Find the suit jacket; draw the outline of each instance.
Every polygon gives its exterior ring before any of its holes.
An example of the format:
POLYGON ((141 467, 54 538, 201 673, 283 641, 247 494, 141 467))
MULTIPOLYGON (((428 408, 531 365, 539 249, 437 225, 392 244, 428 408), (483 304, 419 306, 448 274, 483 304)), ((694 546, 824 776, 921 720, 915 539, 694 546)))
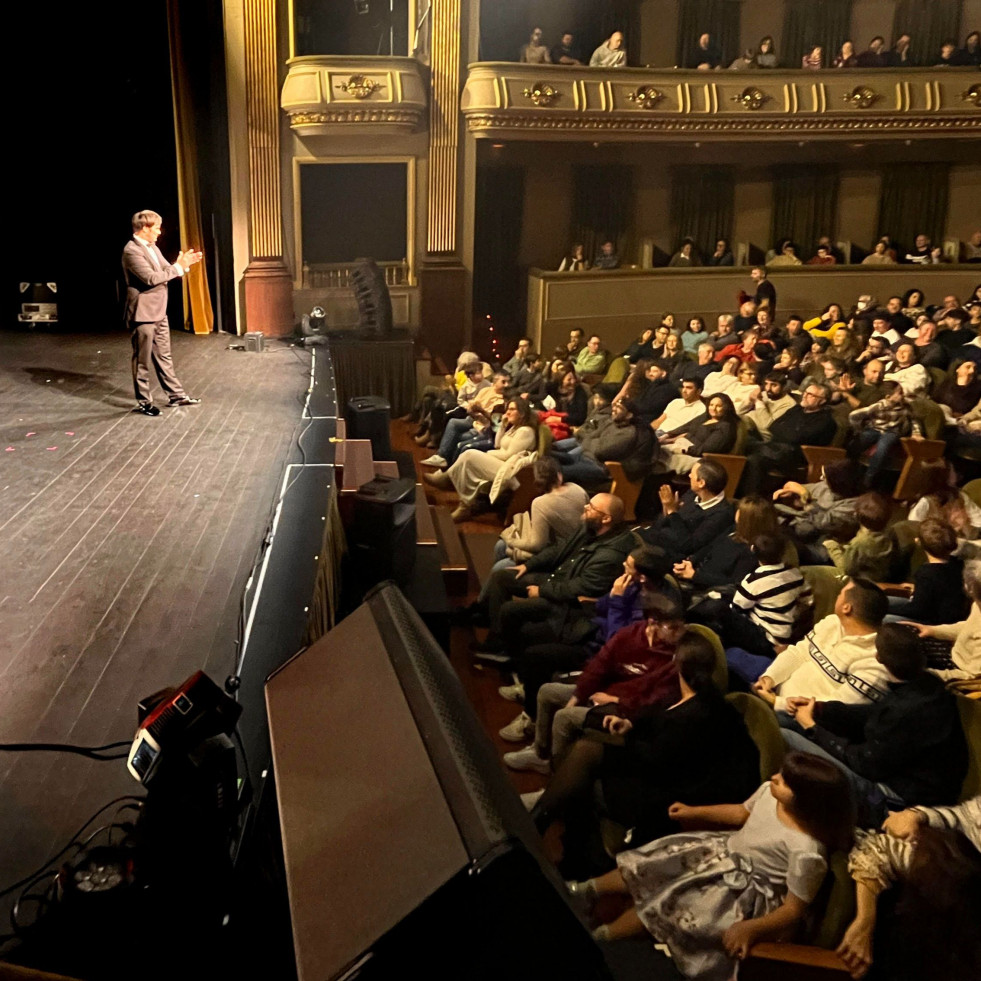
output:
POLYGON ((125 318, 128 323, 145 323, 161 321, 166 317, 168 300, 168 283, 181 275, 176 266, 166 261, 156 246, 150 246, 159 261, 160 269, 156 268, 149 257, 147 248, 132 238, 123 248, 122 263, 126 287, 125 318))

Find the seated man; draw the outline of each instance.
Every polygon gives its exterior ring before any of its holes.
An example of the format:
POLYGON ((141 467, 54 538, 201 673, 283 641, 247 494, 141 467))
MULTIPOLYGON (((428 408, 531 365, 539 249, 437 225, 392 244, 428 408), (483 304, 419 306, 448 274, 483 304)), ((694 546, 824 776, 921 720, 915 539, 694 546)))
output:
POLYGON ((709 341, 704 341, 697 346, 696 353, 696 362, 689 361, 680 363, 672 373, 672 381, 679 383, 686 379, 696 379, 703 386, 706 378, 721 367, 715 362, 715 345, 709 341))
POLYGON ((563 32, 560 37, 560 43, 552 47, 550 53, 552 64, 571 66, 582 66, 578 49, 575 45, 575 35, 571 32, 563 32))
POLYGON ((422 461, 422 465, 445 468, 452 464, 465 449, 493 449, 495 433, 493 415, 497 412, 502 412, 510 379, 506 371, 498 371, 492 376, 491 385, 480 390, 468 405, 466 418, 449 418, 436 453, 422 461))
POLYGON ((739 343, 740 336, 735 327, 735 318, 730 314, 723 314, 718 317, 716 330, 710 335, 716 352, 731 344, 739 343))
POLYGON ((819 701, 811 697, 790 697, 787 708, 802 732, 783 730, 787 748, 825 757, 846 773, 856 792, 860 825, 877 827, 890 811, 915 802, 931 805, 956 803, 967 768, 967 748, 955 697, 940 680, 926 670, 926 657, 915 633, 903 625, 890 623, 881 625, 875 640, 876 659, 886 672, 886 691, 877 701, 851 705, 838 701, 819 701))
POLYGON ((610 416, 602 420, 595 430, 579 433, 577 437, 559 441, 553 448, 553 454, 558 460, 565 482, 574 482, 587 487, 609 481, 610 475, 604 465, 605 461, 621 462, 629 480, 640 480, 649 470, 653 442, 650 431, 636 416, 636 407, 630 399, 619 398, 612 404, 610 416))
POLYGON ((754 409, 744 418, 751 424, 760 440, 765 443, 770 441, 772 424, 797 404, 789 392, 790 380, 784 372, 771 372, 765 376, 762 395, 756 400, 754 409))
POLYGON ((677 697, 677 673, 674 663, 675 646, 686 630, 682 606, 676 601, 655 592, 649 596, 644 611, 645 619, 622 629, 587 663, 576 684, 548 683, 539 689, 534 742, 529 748, 505 754, 504 763, 513 770, 529 770, 545 774, 550 773, 550 760, 556 762, 581 734, 590 710, 602 705, 602 713, 626 716, 642 708, 677 697))
POLYGON ((820 382, 811 382, 804 390, 801 405, 791 408, 770 425, 771 440, 766 443, 751 438, 747 447, 747 460, 739 488, 739 496, 759 493, 768 474, 773 471, 786 478, 793 469, 804 466, 806 461, 800 447, 804 445, 827 446, 834 440, 837 427, 828 404, 830 390, 820 382))
POLYGON ((511 378, 515 377, 524 365, 525 359, 531 350, 532 346, 531 340, 527 337, 523 337, 518 340, 513 356, 506 362, 502 366, 502 370, 508 374, 511 378))
POLYGON ((620 259, 615 250, 614 244, 610 241, 606 241, 602 243, 600 253, 596 255, 593 265, 593 269, 604 270, 609 270, 618 268, 620 264, 620 259))
POLYGON ((886 397, 886 389, 882 383, 885 370, 885 362, 875 357, 866 361, 862 370, 862 381, 857 383, 850 372, 845 372, 839 381, 838 389, 842 397, 841 405, 853 410, 867 407, 886 397))
POLYGON ((898 381, 890 380, 882 384, 886 396, 869 406, 849 411, 848 423, 856 433, 849 447, 849 454, 856 459, 871 447, 876 447, 870 459, 864 485, 872 487, 877 474, 885 465, 891 452, 901 446, 902 437, 923 438, 922 424, 913 414, 913 407, 907 400, 902 384, 898 381))
POLYGON ((627 62, 624 46, 624 36, 622 32, 614 31, 609 38, 596 48, 591 57, 589 63, 590 67, 609 68, 616 68, 625 67, 627 62))
POLYGON ((586 374, 599 374, 606 370, 608 358, 607 352, 601 348, 601 338, 596 334, 590 336, 585 347, 578 352, 574 365, 575 370, 578 376, 586 374))
POLYGON ((514 642, 513 663, 516 683, 498 689, 500 695, 508 700, 524 702, 525 709, 498 733, 505 741, 522 742, 532 734, 535 723, 538 691, 556 672, 577 670, 621 629, 644 618, 643 611, 651 593, 659 592, 681 603, 682 598, 679 590, 665 581, 665 575, 670 572, 671 563, 663 549, 648 545, 641 545, 630 552, 623 564, 623 574, 615 580, 609 593, 597 600, 594 618, 589 619, 585 608, 579 620, 568 620, 560 642, 541 643, 538 639, 538 624, 531 623, 514 642), (531 643, 526 647, 520 646, 525 637, 531 643))
POLYGON ((796 695, 852 703, 874 702, 886 693, 886 671, 876 659, 875 636, 888 612, 888 598, 876 584, 864 579, 850 579, 837 597, 834 612, 820 621, 805 639, 787 647, 770 663, 733 649, 726 652, 731 671, 748 681, 755 681, 752 690, 776 709, 781 726, 794 727, 794 721, 788 710, 788 699, 796 695), (751 677, 759 672, 758 680, 751 677))
POLYGON ((686 377, 681 384, 680 397, 674 399, 667 404, 662 414, 650 423, 650 428, 660 442, 678 434, 683 427, 705 413, 707 408, 701 398, 702 384, 697 378, 686 377))
POLYGON ((636 532, 644 541, 661 547, 667 552, 673 563, 679 562, 713 540, 730 532, 734 522, 734 511, 731 503, 723 495, 729 478, 725 469, 716 461, 699 459, 689 473, 690 491, 681 498, 666 484, 661 486, 659 492, 663 514, 651 525, 636 532))
MULTIPOLYGON (((646 384, 632 400, 636 407, 638 419, 647 425, 664 414, 666 407, 678 397, 679 385, 672 381, 662 362, 654 361, 649 364, 644 373, 646 384)), ((622 395, 629 385, 625 384, 618 394, 622 395)))
POLYGON ((522 637, 522 628, 532 622, 543 625, 537 640, 541 643, 562 640, 565 629, 585 616, 578 600, 579 596, 600 597, 608 591, 620 571, 625 557, 634 545, 634 538, 623 522, 624 505, 617 496, 603 493, 594 495, 586 505, 579 530, 574 534, 542 550, 522 564, 494 572, 489 580, 486 601, 490 632, 484 642, 472 645, 474 652, 502 655, 506 649, 513 653, 527 644, 527 637, 522 637))

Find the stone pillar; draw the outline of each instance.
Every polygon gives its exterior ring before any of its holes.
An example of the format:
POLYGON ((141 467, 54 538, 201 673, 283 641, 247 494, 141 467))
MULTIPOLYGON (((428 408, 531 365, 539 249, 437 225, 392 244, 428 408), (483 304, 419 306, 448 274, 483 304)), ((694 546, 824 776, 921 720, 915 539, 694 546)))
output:
POLYGON ((460 254, 459 201, 460 126, 459 95, 461 88, 463 24, 461 0, 439 0, 432 5, 429 151, 427 201, 426 254, 419 272, 420 290, 420 335, 432 352, 452 364, 470 333, 469 278, 460 254))
POLYGON ((243 276, 246 326, 251 331, 260 331, 272 336, 284 336, 293 333, 292 277, 283 260, 283 239, 280 188, 280 127, 276 32, 276 0, 245 0, 245 79, 249 149, 250 214, 250 262, 243 276))

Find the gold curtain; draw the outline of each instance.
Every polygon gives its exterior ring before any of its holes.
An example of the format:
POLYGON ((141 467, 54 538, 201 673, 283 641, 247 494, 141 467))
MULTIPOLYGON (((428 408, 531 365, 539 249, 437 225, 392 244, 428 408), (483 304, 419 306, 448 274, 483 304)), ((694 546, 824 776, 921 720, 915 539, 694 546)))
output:
MULTIPOLYGON (((179 0, 168 0, 168 20, 177 166, 180 234, 181 248, 202 248, 204 240, 200 202, 195 117, 192 88, 185 66, 183 54, 179 0)), ((182 285, 185 315, 185 329, 191 328, 197 334, 207 334, 213 330, 214 311, 211 299, 205 260, 190 270, 182 279, 182 285)))

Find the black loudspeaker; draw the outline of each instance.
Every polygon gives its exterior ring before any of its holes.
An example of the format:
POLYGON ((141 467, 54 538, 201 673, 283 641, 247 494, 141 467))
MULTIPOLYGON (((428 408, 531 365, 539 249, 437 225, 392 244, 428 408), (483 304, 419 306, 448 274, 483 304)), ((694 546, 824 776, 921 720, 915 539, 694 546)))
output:
POLYGON ((372 444, 372 460, 391 460, 390 427, 391 409, 390 404, 385 398, 378 396, 361 396, 350 399, 347 403, 345 415, 347 439, 369 439, 372 444))
POLYGON ((388 582, 369 593, 363 605, 315 644, 286 663, 266 683, 266 696, 299 981, 325 981, 346 975, 363 981, 389 981, 417 964, 427 979, 481 981, 559 978, 576 981, 611 978, 600 951, 570 905, 562 881, 541 851, 541 842, 449 662, 400 591, 388 582))
POLYGON ((385 335, 392 333, 393 318, 390 294, 382 271, 372 258, 356 259, 350 273, 350 278, 359 310, 359 328, 374 334, 385 335))
POLYGON ((415 484, 414 478, 395 478, 379 476, 360 487, 354 498, 353 521, 348 534, 348 542, 355 574, 361 587, 367 588, 388 578, 405 585, 412 573, 416 555, 415 484))

